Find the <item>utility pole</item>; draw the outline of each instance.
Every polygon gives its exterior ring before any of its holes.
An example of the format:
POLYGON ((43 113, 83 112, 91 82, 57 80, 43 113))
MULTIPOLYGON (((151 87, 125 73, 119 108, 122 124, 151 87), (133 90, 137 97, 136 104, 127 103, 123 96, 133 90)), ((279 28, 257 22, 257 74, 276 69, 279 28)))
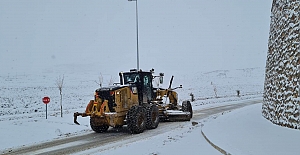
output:
POLYGON ((136 39, 137 47, 137 70, 139 70, 139 53, 138 38, 138 0, 127 0, 130 1, 135 1, 136 3, 136 31, 137 39, 136 37, 137 41, 136 39))

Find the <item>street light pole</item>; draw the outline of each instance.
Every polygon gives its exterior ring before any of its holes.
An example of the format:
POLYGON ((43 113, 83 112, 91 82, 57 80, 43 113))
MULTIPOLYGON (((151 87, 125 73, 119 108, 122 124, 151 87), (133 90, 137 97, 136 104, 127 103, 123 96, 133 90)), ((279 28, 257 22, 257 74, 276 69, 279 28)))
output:
POLYGON ((127 0, 130 1, 135 1, 136 3, 136 29, 137 41, 136 39, 137 47, 137 70, 139 70, 139 48, 138 44, 139 46, 138 41, 138 0, 127 0))

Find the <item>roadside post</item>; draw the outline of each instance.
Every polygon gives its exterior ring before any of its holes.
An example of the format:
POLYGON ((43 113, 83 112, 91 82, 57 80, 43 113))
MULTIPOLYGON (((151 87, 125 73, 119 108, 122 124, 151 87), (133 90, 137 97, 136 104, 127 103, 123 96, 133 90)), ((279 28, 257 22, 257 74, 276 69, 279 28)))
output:
POLYGON ((47 105, 50 101, 50 98, 47 96, 45 96, 42 100, 45 105, 46 103, 46 120, 47 118, 47 105))

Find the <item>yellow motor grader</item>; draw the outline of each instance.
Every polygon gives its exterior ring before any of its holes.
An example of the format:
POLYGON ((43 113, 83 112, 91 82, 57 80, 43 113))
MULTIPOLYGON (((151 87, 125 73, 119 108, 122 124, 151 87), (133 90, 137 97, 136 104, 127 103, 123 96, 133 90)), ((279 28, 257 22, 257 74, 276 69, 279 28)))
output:
POLYGON ((156 129, 160 121, 189 121, 192 117, 193 113, 191 103, 188 101, 184 101, 181 106, 178 103, 178 95, 174 90, 182 87, 171 88, 173 77, 171 78, 169 88, 165 89, 152 87, 154 78, 159 78, 160 83, 162 83, 164 74, 160 72, 159 76, 153 76, 154 70, 145 71, 133 69, 128 72, 119 72, 120 81, 121 82, 108 87, 104 87, 100 88, 95 91, 94 100, 90 100, 84 113, 74 113, 74 123, 78 124, 77 119, 78 116, 87 117, 85 116, 90 116, 90 127, 96 132, 102 133, 107 131, 110 126, 116 128, 121 127, 126 124, 131 133, 140 133, 147 129, 156 129))

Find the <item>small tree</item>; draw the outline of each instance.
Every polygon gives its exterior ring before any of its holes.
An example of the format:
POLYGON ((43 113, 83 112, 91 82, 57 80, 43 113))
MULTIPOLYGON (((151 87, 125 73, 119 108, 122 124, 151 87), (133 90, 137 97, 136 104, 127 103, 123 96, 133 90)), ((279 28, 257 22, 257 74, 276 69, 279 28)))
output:
POLYGON ((214 85, 212 81, 211 84, 213 87, 214 93, 216 98, 218 98, 217 92, 217 88, 215 84, 214 85))
POLYGON ((61 117, 63 117, 62 106, 62 91, 64 80, 64 74, 63 76, 59 76, 56 81, 56 85, 60 92, 60 105, 61 113, 61 117))
POLYGON ((100 88, 102 88, 103 82, 103 77, 101 72, 99 78, 98 76, 98 81, 94 80, 96 81, 94 82, 98 84, 100 88))
POLYGON ((115 81, 115 80, 111 75, 109 82, 108 80, 108 85, 113 85, 115 81))

